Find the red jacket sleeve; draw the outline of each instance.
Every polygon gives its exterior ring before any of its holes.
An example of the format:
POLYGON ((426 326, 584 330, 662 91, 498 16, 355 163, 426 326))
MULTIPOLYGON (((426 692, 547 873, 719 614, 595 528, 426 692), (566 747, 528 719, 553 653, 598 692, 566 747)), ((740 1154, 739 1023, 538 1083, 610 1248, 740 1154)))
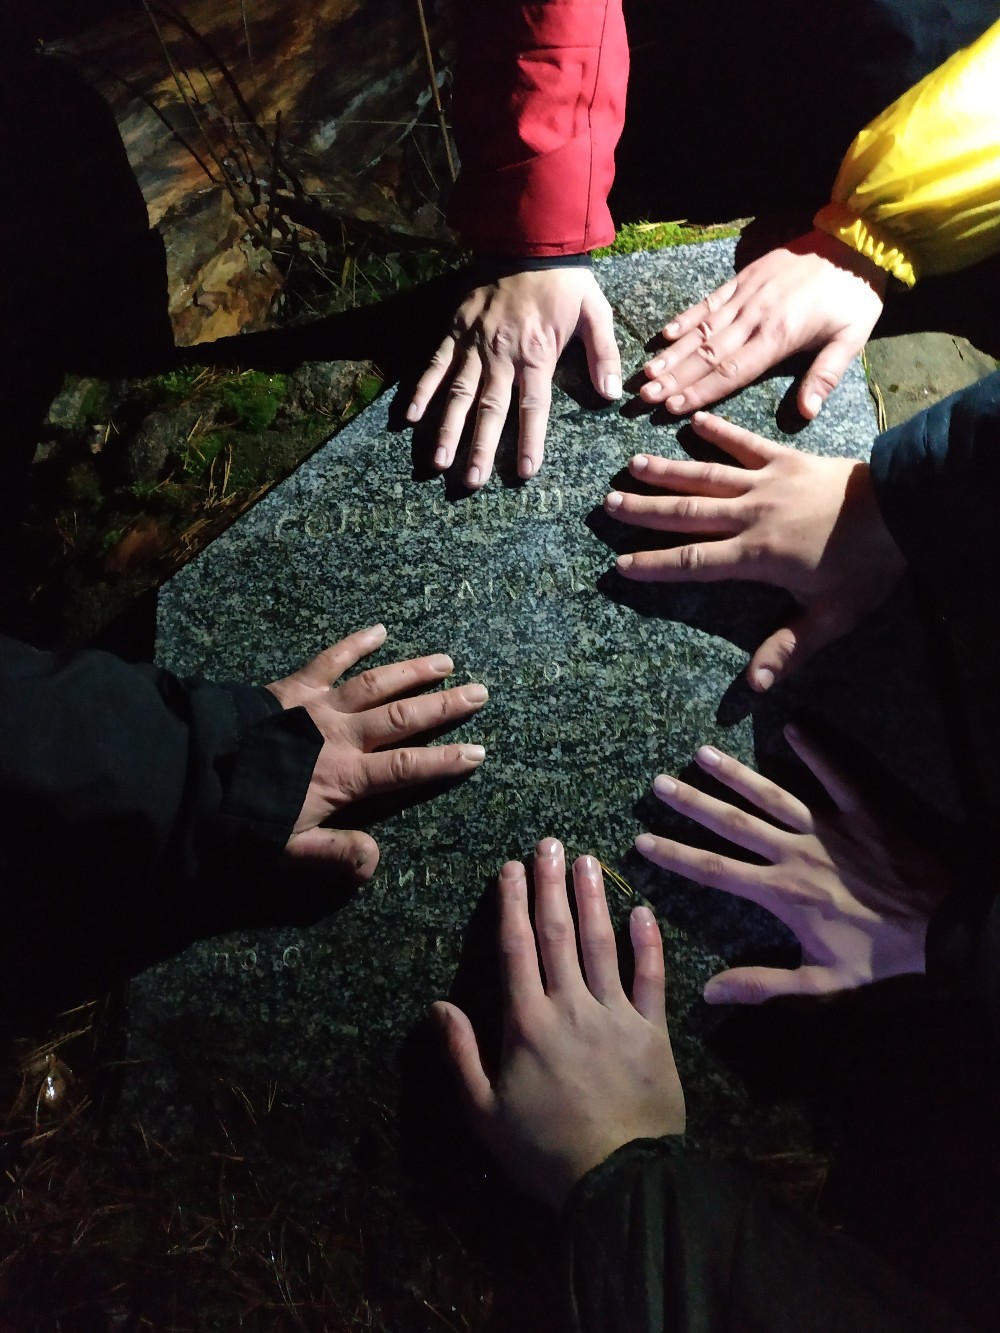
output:
POLYGON ((614 177, 614 151, 623 126, 629 57, 621 0, 552 0, 531 5, 509 0, 466 0, 456 78, 453 120, 462 166, 448 218, 470 248, 490 254, 546 256, 583 252, 612 241, 615 232, 606 200, 614 177))

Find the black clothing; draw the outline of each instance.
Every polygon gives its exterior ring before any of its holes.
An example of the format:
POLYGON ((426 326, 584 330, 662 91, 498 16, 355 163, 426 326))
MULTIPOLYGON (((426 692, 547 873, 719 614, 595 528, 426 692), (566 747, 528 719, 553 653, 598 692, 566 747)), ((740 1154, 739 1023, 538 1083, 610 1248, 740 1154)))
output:
POLYGON ((982 1014, 1000 1040, 1000 876, 996 869, 995 838, 1000 825, 1000 772, 996 760, 1000 734, 1000 691, 996 688, 1000 656, 1000 549, 996 513, 1000 497, 1000 376, 997 372, 879 437, 871 456, 871 476, 881 513, 925 599, 928 625, 949 678, 943 690, 953 726, 953 741, 969 817, 968 867, 959 890, 946 902, 930 926, 927 948, 928 972, 967 992, 977 1014, 982 1014))
POLYGON ((41 652, 0 636, 0 839, 5 926, 0 973, 0 1011, 6 1014, 33 989, 43 990, 50 1005, 87 998, 71 992, 74 962, 86 962, 95 980, 115 964, 115 947, 126 948, 137 966, 163 957, 189 938, 190 918, 206 883, 235 885, 252 870, 274 865, 298 815, 323 740, 304 709, 285 710, 265 688, 182 679, 152 666, 132 666, 99 651, 63 656, 41 652))
POLYGON ((827 1229, 811 1218, 779 1207, 753 1179, 730 1167, 687 1156, 675 1140, 633 1140, 587 1174, 574 1189, 567 1208, 570 1292, 569 1328, 575 1333, 962 1333, 965 1325, 852 1241, 827 1229))

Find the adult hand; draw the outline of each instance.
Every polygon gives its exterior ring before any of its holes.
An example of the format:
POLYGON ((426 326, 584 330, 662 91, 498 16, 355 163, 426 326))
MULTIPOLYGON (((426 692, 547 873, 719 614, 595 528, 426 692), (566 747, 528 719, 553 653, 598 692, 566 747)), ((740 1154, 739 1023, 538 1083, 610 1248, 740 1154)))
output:
POLYGON ((862 349, 883 309, 886 273, 842 242, 816 229, 752 262, 726 284, 667 324, 661 332, 673 344, 644 366, 650 380, 639 393, 650 404, 664 401, 670 413, 687 413, 735 392, 793 353, 808 350, 819 351, 799 387, 797 402, 801 416, 813 420, 853 359, 862 349))
POLYGON ((911 844, 878 821, 843 774, 794 728, 788 726, 785 738, 832 798, 834 808, 829 814, 813 814, 802 801, 732 758, 706 745, 696 753, 699 766, 767 816, 765 820, 664 775, 654 780, 653 791, 666 805, 768 862, 754 865, 645 833, 636 839, 636 848, 652 862, 706 886, 755 902, 776 916, 794 933, 802 948, 802 963, 796 970, 742 966, 711 978, 703 994, 709 1003, 759 1003, 779 995, 816 995, 840 991, 899 974, 923 972, 926 928, 947 887, 947 871, 921 848, 911 844))
POLYGON ((285 849, 288 857, 339 862, 363 879, 371 878, 380 856, 374 839, 360 831, 321 828, 324 821, 353 802, 370 796, 470 772, 483 762, 486 752, 480 745, 458 744, 412 748, 402 743, 430 730, 453 725, 480 709, 489 697, 483 685, 471 684, 434 694, 411 697, 415 692, 448 676, 455 669, 451 658, 441 654, 369 669, 339 685, 343 673, 381 646, 387 636, 382 624, 352 634, 325 650, 294 674, 267 687, 286 709, 303 706, 324 738, 303 805, 285 849))
POLYGON ((873 493, 868 466, 860 461, 823 458, 773 443, 715 416, 698 412, 691 422, 696 434, 738 460, 740 467, 636 455, 628 466, 636 479, 681 495, 649 496, 612 492, 605 499, 605 509, 620 521, 659 531, 699 534, 716 539, 618 557, 617 569, 625 578, 655 582, 753 580, 786 588, 805 607, 800 616, 771 635, 754 653, 747 673, 750 684, 761 692, 802 664, 821 647, 845 634, 887 597, 906 570, 905 561, 883 521, 873 493))
POLYGON ((504 1038, 499 1071, 493 1081, 486 1075, 471 1022, 461 1010, 443 1001, 434 1006, 477 1131, 521 1189, 561 1210, 574 1183, 613 1151, 636 1138, 684 1133, 685 1117, 683 1093, 674 1062, 665 1018, 663 941, 651 912, 642 906, 631 913, 630 931, 635 960, 635 978, 631 1002, 623 990, 601 872, 593 856, 577 859, 573 876, 586 981, 580 967, 577 938, 567 896, 564 852, 558 841, 549 838, 539 843, 535 857, 535 932, 531 924, 524 866, 514 861, 503 866, 499 882, 499 939, 506 995, 504 1038), (545 976, 540 974, 535 934, 545 976))
POLYGON ((442 343, 417 385, 406 415, 409 422, 418 422, 443 383, 450 377, 433 463, 441 471, 452 465, 467 418, 475 409, 475 426, 465 479, 467 486, 478 489, 488 481, 515 384, 519 395, 518 476, 529 479, 540 469, 551 398, 551 383, 558 358, 574 334, 583 340, 594 387, 608 400, 621 397, 621 362, 615 339, 611 309, 589 268, 562 268, 518 273, 473 290, 458 310, 451 333, 442 343))

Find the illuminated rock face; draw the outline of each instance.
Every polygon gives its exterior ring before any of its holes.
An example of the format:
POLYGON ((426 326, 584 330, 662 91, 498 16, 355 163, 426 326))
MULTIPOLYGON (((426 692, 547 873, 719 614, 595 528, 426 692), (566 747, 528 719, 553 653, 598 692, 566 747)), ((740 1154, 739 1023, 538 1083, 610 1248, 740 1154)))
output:
MULTIPOLYGON (((748 653, 774 624, 783 598, 751 585, 637 589, 610 572, 616 550, 634 549, 635 536, 602 515, 600 501, 634 452, 683 454, 676 423, 597 404, 574 363, 560 369, 542 472, 526 486, 512 484, 510 457, 484 492, 470 496, 413 466, 421 445, 388 426, 390 393, 351 424, 165 587, 160 603, 158 659, 175 670, 269 682, 354 628, 382 619, 390 631, 380 662, 446 649, 456 661, 456 679, 485 681, 491 703, 456 736, 486 744, 489 759, 470 781, 384 817, 374 828, 382 854, 377 876, 341 910, 312 926, 248 931, 202 943, 138 979, 132 989, 132 1055, 151 1061, 126 1075, 126 1103, 181 1126, 203 1088, 226 1077, 242 1087, 275 1084, 298 1143, 284 1167, 326 1179, 348 1160, 374 1100, 393 1105, 401 1047, 434 998, 449 993, 461 957, 470 958, 469 919, 504 859, 527 854, 541 835, 560 835, 571 853, 592 852, 657 909, 667 943, 675 1046, 688 1089, 692 1138, 725 1150, 771 1151, 810 1140, 799 1111, 777 1104, 764 1110, 706 1041, 721 1016, 703 1009, 700 987, 724 962, 776 947, 795 959, 779 926, 755 908, 653 871, 631 848, 638 832, 681 827, 648 793, 654 774, 684 770, 698 744, 709 742, 800 784, 779 730, 791 710, 821 723, 903 775, 938 771, 898 715, 919 708, 929 721, 918 742, 934 751, 933 714, 920 679, 914 632, 880 620, 822 656, 793 685, 763 699, 752 697, 741 677, 748 653)), ((674 311, 731 273, 731 241, 603 262, 597 270, 617 313, 627 375, 642 357, 641 342, 674 311)), ((863 375, 855 364, 819 419, 793 441, 817 452, 867 456, 876 429, 863 375)), ((777 376, 748 389, 722 409, 735 420, 779 439, 775 417, 791 379, 777 376)), ((491 948, 466 972, 485 977, 491 948)), ((635 900, 614 892, 619 915, 635 900)))
MULTIPOLYGON (((417 7, 386 0, 230 0, 187 0, 173 7, 179 22, 154 9, 156 21, 140 6, 96 22, 45 48, 78 69, 110 105, 149 213, 165 242, 172 323, 177 343, 188 346, 264 326, 281 289, 293 231, 315 261, 323 262, 322 237, 337 238, 339 218, 385 232, 447 240, 441 206, 450 182, 417 7)), ((436 81, 442 83, 450 54, 451 8, 440 4, 427 13, 436 81)))

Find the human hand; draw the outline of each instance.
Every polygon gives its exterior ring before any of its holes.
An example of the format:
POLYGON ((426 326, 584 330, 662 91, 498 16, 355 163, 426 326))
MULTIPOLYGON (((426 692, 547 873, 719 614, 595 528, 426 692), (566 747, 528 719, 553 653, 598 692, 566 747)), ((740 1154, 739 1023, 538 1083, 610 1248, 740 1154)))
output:
POLYGON ((781 920, 799 940, 803 960, 796 970, 744 966, 721 973, 709 981, 703 994, 709 1003, 759 1003, 779 995, 817 995, 839 991, 900 974, 923 972, 926 930, 931 915, 944 896, 948 876, 943 866, 876 818, 854 788, 828 759, 793 727, 784 732, 793 749, 823 786, 836 807, 828 814, 813 814, 802 801, 732 758, 706 745, 696 753, 697 764, 768 817, 766 821, 665 775, 656 778, 652 789, 666 805, 768 862, 764 865, 750 864, 650 834, 639 835, 635 846, 646 859, 697 882, 757 903, 781 920))
POLYGON ((802 417, 814 419, 855 355, 861 351, 881 313, 887 280, 885 272, 841 241, 821 231, 815 230, 758 258, 719 289, 669 322, 661 332, 673 345, 656 355, 644 368, 650 380, 639 392, 647 403, 664 402, 671 414, 687 413, 735 392, 793 353, 808 350, 819 351, 798 389, 797 404, 802 417))
POLYGON ((617 571, 628 579, 647 582, 754 580, 787 589, 805 608, 792 623, 777 630, 754 653, 748 669, 749 684, 761 692, 802 664, 820 648, 845 634, 887 598, 907 567, 883 520, 874 496, 867 463, 819 457, 776 444, 713 415, 698 412, 691 427, 703 439, 730 454, 742 467, 636 455, 629 468, 636 479, 681 495, 650 497, 612 491, 605 499, 605 509, 620 521, 659 531, 699 534, 716 539, 618 557, 617 571))
POLYGON ((459 1008, 443 1001, 433 1006, 477 1131, 521 1189, 561 1210, 573 1185, 614 1150, 636 1138, 684 1133, 685 1117, 683 1093, 672 1054, 665 1016, 663 948, 659 930, 649 908, 635 908, 629 921, 636 973, 631 1002, 622 988, 613 933, 599 865, 591 855, 579 858, 572 869, 586 982, 577 953, 577 934, 568 902, 563 848, 554 838, 538 844, 535 857, 535 930, 529 915, 524 865, 509 861, 499 879, 499 941, 506 995, 504 1037, 499 1072, 492 1081, 486 1074, 470 1020, 459 1008), (545 977, 543 982, 536 949, 535 933, 545 977))
POLYGON ((450 658, 441 654, 369 669, 342 684, 336 684, 345 671, 381 646, 387 636, 385 626, 378 625, 355 633, 326 649, 300 670, 268 687, 285 709, 304 706, 325 741, 316 762, 305 800, 285 849, 288 857, 340 862, 363 880, 372 877, 380 857, 375 839, 360 831, 322 828, 322 823, 347 805, 370 796, 470 772, 483 762, 486 752, 480 745, 458 744, 412 748, 400 744, 429 730, 457 723, 482 707, 489 695, 483 685, 472 684, 428 695, 407 696, 448 676, 455 668, 450 658))
POLYGON ((515 384, 519 395, 518 475, 526 480, 541 467, 551 396, 551 382, 559 356, 574 334, 584 342, 592 383, 606 399, 621 397, 621 362, 615 339, 611 309, 589 267, 523 271, 472 291, 457 312, 451 332, 438 349, 418 383, 406 414, 408 422, 419 422, 443 382, 450 377, 433 463, 441 471, 452 465, 466 421, 475 407, 475 426, 465 479, 468 487, 480 488, 489 478, 515 384))

